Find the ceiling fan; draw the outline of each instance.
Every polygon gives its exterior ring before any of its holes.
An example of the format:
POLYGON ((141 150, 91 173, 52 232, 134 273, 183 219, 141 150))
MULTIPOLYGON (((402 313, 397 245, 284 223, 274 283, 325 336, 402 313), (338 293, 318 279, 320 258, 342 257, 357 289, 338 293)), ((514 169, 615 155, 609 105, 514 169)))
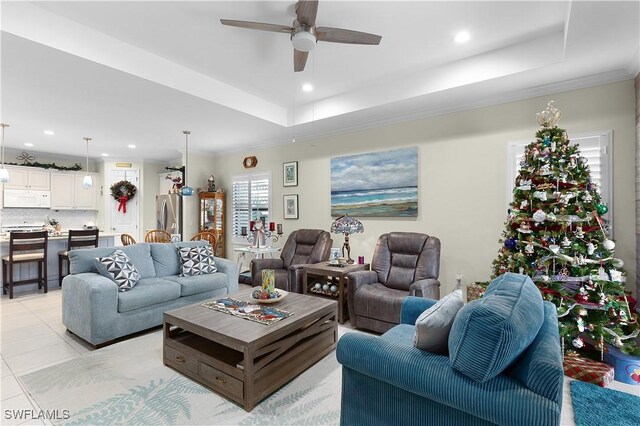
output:
POLYGON ((318 4, 318 0, 300 0, 294 5, 297 17, 290 26, 256 22, 221 19, 221 23, 225 25, 256 30, 285 33, 289 34, 294 48, 294 71, 299 72, 304 70, 309 52, 315 45, 317 41, 352 44, 378 45, 382 37, 378 35, 350 30, 330 27, 315 27, 318 4))

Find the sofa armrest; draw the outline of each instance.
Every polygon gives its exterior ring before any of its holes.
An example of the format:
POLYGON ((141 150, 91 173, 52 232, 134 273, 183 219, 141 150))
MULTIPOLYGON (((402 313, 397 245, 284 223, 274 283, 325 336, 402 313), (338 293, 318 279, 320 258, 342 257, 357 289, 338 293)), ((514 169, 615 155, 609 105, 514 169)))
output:
MULTIPOLYGON (((409 344, 402 344, 378 337, 361 333, 348 332, 339 339, 336 351, 337 360, 343 367, 388 385, 396 387, 421 397, 465 412, 495 424, 522 424, 523 419, 530 419, 537 424, 559 424, 561 406, 555 402, 535 393, 503 373, 484 383, 477 382, 452 369, 449 362, 449 357, 418 349, 409 344)), ((375 392, 375 382, 367 381, 369 388, 368 392, 375 392)))
POLYGON ((63 281, 62 292, 62 321, 68 330, 94 345, 100 344, 113 339, 116 334, 116 327, 118 308, 118 287, 113 281, 96 273, 82 273, 66 276, 63 281))
POLYGON ((403 300, 403 303, 401 309, 401 324, 409 324, 413 325, 419 316, 426 310, 432 306, 438 301, 420 297, 408 296, 403 300))
POLYGON ((231 294, 235 293, 239 291, 239 272, 237 264, 227 259, 223 258, 214 257, 215 264, 217 268, 218 272, 225 273, 227 276, 228 281, 227 288, 227 294, 231 294))
POLYGON ((440 298, 440 282, 436 279, 424 279, 415 282, 411 284, 409 290, 411 296, 423 297, 425 298, 436 299, 436 300, 440 298))

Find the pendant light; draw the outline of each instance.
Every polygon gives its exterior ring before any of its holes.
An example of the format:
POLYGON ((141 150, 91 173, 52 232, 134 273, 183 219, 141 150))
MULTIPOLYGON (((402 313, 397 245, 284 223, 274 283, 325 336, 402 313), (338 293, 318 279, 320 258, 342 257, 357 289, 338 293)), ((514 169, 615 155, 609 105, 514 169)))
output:
POLYGON ((8 183, 10 178, 8 170, 5 169, 4 160, 4 132, 6 127, 9 127, 9 125, 4 123, 0 123, 0 125, 2 128, 2 136, 0 150, 0 183, 8 183))
POLYGON ((88 152, 88 149, 89 143, 92 139, 88 137, 84 137, 83 139, 85 140, 86 144, 86 167, 87 173, 83 179, 83 188, 86 189, 90 189, 93 185, 92 177, 89 174, 88 152))
POLYGON ((192 196, 194 192, 193 188, 186 184, 187 177, 188 161, 188 136, 192 133, 188 130, 183 130, 183 134, 185 135, 185 156, 184 179, 183 186, 181 189, 181 196, 192 196))

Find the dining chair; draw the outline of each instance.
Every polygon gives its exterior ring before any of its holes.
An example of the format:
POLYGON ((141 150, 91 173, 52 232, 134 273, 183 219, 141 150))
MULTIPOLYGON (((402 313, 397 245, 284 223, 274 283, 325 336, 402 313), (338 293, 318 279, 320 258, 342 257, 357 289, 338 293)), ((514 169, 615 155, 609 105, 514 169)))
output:
POLYGON ((125 234, 121 234, 121 242, 123 246, 131 245, 132 244, 136 244, 136 242, 134 238, 130 234, 124 233, 125 234))
POLYGON ((218 236, 211 231, 201 231, 193 236, 190 241, 195 241, 200 240, 209 242, 215 255, 215 250, 217 246, 218 236))
POLYGON ((154 243, 171 243, 171 234, 163 230, 155 229, 157 230, 152 230, 148 231, 144 238, 145 242, 154 243))
POLYGON ((19 285, 34 283, 38 282, 38 289, 44 288, 44 293, 48 293, 47 280, 47 257, 48 235, 48 231, 41 231, 37 232, 10 232, 9 255, 2 257, 3 279, 3 294, 7 294, 7 289, 11 300, 13 297, 13 287, 19 285), (27 263, 29 262, 37 262, 38 266, 38 277, 36 278, 14 281, 14 264, 27 263))
POLYGON ((62 279, 70 272, 69 251, 75 248, 86 247, 98 247, 99 237, 99 229, 95 229, 87 230, 83 229, 81 230, 69 230, 67 245, 67 249, 58 252, 58 262, 59 286, 62 286, 62 279), (67 268, 67 274, 63 275, 63 262, 66 262, 67 268))

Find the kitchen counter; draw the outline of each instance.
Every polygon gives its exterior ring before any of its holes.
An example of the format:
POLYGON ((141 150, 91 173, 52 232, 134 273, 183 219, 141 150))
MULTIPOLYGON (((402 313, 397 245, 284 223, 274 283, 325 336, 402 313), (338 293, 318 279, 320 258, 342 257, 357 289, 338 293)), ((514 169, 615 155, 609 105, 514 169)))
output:
MULTIPOLYGON (((66 232, 63 231, 61 235, 57 236, 50 236, 48 237, 48 241, 66 240, 68 239, 68 231, 66 232)), ((102 232, 102 230, 99 234, 99 238, 108 237, 120 237, 121 233, 107 232, 102 232)), ((1 236, 3 237, 0 237, 0 243, 8 243, 9 241, 9 237, 5 236, 1 236)))
MULTIPOLYGON (((47 251, 47 280, 49 289, 58 288, 58 252, 66 250, 68 237, 67 232, 59 236, 51 236, 48 238, 47 251)), ((37 277, 37 263, 23 263, 14 265, 14 280, 18 280, 29 279, 37 277)), ((99 247, 113 247, 120 244, 120 233, 108 232, 100 232, 99 237, 99 247)), ((14 294, 19 295, 29 293, 38 293, 38 288, 36 283, 14 287, 14 294)), ((4 236, 0 238, 0 250, 3 256, 8 255, 9 247, 9 238, 4 236)))

